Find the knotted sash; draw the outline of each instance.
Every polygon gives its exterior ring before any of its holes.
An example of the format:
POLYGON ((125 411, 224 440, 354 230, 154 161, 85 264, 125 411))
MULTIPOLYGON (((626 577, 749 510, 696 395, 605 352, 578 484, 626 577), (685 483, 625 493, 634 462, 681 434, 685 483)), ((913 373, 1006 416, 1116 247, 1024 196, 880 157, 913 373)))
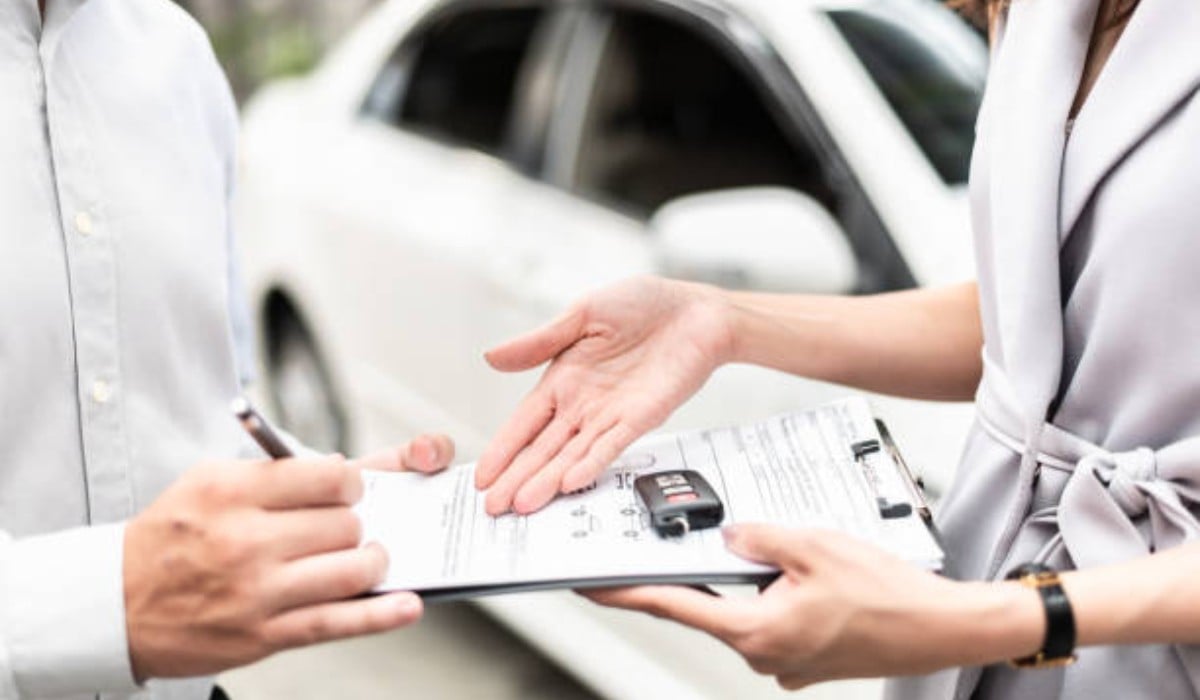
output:
MULTIPOLYGON (((1057 525, 1058 532, 1042 550, 1041 558, 1049 558, 1057 547, 1063 547, 1077 567, 1081 569, 1127 561, 1200 538, 1200 437, 1192 437, 1163 446, 1138 446, 1117 452, 1107 450, 1050 423, 1044 423, 1032 448, 1039 466, 1069 473, 1059 504, 1037 512, 1038 521, 1057 525), (1139 528, 1135 521, 1144 521, 1147 527, 1139 528)), ((1029 453, 1028 435, 1017 398, 1001 368, 985 360, 984 377, 976 398, 979 422, 992 438, 1019 455, 1029 453)), ((1188 671, 1194 691, 1200 696, 1200 646, 1175 646, 1175 650, 1188 671)))

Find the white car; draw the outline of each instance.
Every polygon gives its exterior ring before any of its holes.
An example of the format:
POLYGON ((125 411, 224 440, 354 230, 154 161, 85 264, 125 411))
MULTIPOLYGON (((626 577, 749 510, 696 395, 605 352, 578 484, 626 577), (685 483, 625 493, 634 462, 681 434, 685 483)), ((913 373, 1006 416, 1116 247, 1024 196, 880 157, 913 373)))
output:
MULTIPOLYGON (((263 375, 277 415, 286 426, 319 447, 358 451, 433 429, 453 434, 465 459, 475 457, 537 377, 498 375, 481 360, 485 348, 542 324, 587 290, 634 274, 653 273, 746 288, 833 293, 862 293, 965 280, 973 272, 964 187, 988 55, 979 35, 933 0, 394 0, 384 3, 309 77, 270 85, 249 105, 245 117, 239 221, 253 304, 263 341, 263 375)), ((712 640, 648 618, 602 610, 565 593, 484 599, 483 606, 601 694, 616 698, 752 698, 781 692, 712 640)), ((846 390, 749 367, 728 367, 672 419, 670 427, 726 424, 820 403, 846 390)), ((874 397, 876 406, 935 491, 946 486, 971 414, 966 405, 938 405, 874 397)), ((875 684, 818 687, 813 696, 869 697, 875 684)))

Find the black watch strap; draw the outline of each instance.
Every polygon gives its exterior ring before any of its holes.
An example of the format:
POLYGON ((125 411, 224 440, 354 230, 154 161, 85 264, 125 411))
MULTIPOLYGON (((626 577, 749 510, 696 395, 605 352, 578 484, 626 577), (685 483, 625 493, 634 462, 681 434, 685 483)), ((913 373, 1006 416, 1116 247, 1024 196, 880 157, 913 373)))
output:
POLYGON ((1058 573, 1043 565, 1030 563, 1016 567, 1006 575, 1006 579, 1017 581, 1038 591, 1042 601, 1047 623, 1045 637, 1040 651, 1032 655, 1012 660, 1011 665, 1021 668, 1036 668, 1067 665, 1075 660, 1076 627, 1071 606, 1059 579, 1058 573))

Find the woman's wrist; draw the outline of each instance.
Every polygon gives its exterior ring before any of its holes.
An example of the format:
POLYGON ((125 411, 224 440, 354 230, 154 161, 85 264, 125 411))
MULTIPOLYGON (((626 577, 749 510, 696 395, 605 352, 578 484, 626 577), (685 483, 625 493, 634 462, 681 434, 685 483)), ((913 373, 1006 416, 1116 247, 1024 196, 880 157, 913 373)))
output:
POLYGON ((714 370, 726 364, 745 361, 740 355, 742 346, 739 327, 739 312, 733 300, 734 292, 712 285, 680 281, 675 282, 692 303, 700 307, 713 321, 710 325, 712 332, 709 342, 709 351, 714 361, 714 370))
MULTIPOLYGON (((720 319, 721 334, 719 354, 720 364, 744 363, 770 365, 767 359, 778 339, 781 328, 786 328, 789 340, 796 341, 793 314, 786 314, 775 297, 742 291, 730 290, 703 284, 691 284, 691 292, 695 298, 712 310, 720 319)), ((799 297, 788 297, 787 301, 793 305, 799 297)))
POLYGON ((853 339, 845 334, 841 320, 852 314, 860 299, 800 295, 781 295, 739 291, 717 290, 730 337, 727 362, 759 365, 815 379, 844 383, 856 354, 853 339))
POLYGON ((1045 637, 1046 621, 1041 599, 1037 591, 1015 582, 963 582, 962 618, 957 625, 957 638, 953 640, 965 657, 957 662, 962 665, 978 665, 1001 662, 1034 654, 1041 649, 1045 637))

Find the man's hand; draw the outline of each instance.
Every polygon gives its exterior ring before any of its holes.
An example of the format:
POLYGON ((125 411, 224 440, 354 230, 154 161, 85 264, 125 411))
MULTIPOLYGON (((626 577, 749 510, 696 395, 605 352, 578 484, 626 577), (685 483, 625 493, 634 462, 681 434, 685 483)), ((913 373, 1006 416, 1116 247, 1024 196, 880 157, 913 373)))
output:
POLYGON ((1040 645, 1045 623, 1037 593, 1015 583, 960 583, 920 570, 878 549, 838 533, 817 531, 791 531, 775 527, 743 525, 725 530, 728 548, 745 558, 778 566, 783 574, 756 598, 724 598, 681 587, 657 586, 590 591, 583 594, 601 604, 647 612, 707 632, 733 648, 759 673, 775 676, 781 687, 793 690, 831 679, 904 675, 929 672, 950 666, 983 664, 1033 653, 1040 645))
POLYGON ((635 439, 664 422, 670 413, 700 388, 714 370, 729 357, 731 339, 721 301, 716 290, 698 285, 652 278, 640 278, 617 284, 583 299, 561 318, 541 329, 488 352, 487 361, 501 371, 523 371, 551 362, 537 387, 522 402, 508 423, 499 431, 479 461, 476 474, 476 487, 487 490, 486 509, 493 515, 512 509, 524 514, 539 509, 557 494, 585 487, 635 439))
POLYGON ((437 471, 451 460, 454 448, 447 438, 427 436, 401 448, 349 463, 343 457, 209 463, 193 468, 126 527, 124 559, 126 618, 131 661, 136 679, 205 675, 248 663, 284 649, 351 636, 380 632, 413 623, 422 613, 421 600, 409 592, 354 600, 350 598, 371 590, 386 575, 388 556, 378 544, 359 548, 361 525, 350 508, 362 496, 361 468, 437 471))
POLYGON ((449 437, 442 435, 422 435, 399 447, 379 451, 352 461, 352 465, 362 469, 368 469, 384 471, 414 471, 430 474, 444 470, 455 458, 455 446, 449 437))

